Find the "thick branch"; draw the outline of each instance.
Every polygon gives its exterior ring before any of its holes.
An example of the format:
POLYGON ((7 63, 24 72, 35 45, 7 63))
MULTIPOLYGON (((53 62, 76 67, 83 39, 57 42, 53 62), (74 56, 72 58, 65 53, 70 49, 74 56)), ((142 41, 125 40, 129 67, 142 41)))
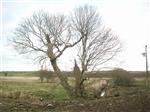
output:
POLYGON ((74 46, 80 42, 84 37, 83 35, 80 39, 72 44, 65 45, 65 46, 59 53, 56 57, 57 58, 61 56, 66 49, 74 46))

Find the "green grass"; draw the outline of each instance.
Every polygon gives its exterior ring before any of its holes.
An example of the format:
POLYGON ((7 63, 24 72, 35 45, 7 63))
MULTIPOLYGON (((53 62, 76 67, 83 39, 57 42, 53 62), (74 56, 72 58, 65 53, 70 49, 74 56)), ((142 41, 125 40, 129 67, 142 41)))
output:
POLYGON ((32 95, 33 97, 41 99, 39 98, 41 98, 45 100, 63 100, 68 98, 68 97, 65 90, 60 86, 58 86, 52 87, 54 86, 49 83, 45 83, 33 82, 21 82, 5 81, 1 81, 0 84, 0 90, 4 92, 9 92, 13 91, 18 92, 16 91, 20 92, 33 94, 32 95))

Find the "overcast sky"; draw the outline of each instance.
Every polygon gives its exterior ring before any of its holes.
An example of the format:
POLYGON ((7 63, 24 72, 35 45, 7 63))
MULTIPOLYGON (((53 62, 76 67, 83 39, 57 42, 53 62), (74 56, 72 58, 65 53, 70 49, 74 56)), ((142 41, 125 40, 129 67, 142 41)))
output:
MULTIPOLYGON (((112 29, 113 33, 118 34, 119 38, 123 44, 123 50, 119 57, 115 61, 111 63, 108 67, 119 67, 123 68, 127 70, 145 70, 145 58, 140 54, 145 51, 143 46, 148 45, 148 55, 149 61, 150 59, 150 0, 38 0, 0 0, 0 22, 1 20, 0 29, 0 71, 5 71, 9 70, 10 71, 14 70, 18 71, 23 70, 36 70, 40 68, 39 66, 23 56, 18 55, 16 51, 13 50, 11 44, 7 41, 12 37, 12 33, 17 26, 22 20, 24 18, 31 16, 33 12, 38 11, 36 10, 42 9, 50 13, 63 13, 68 14, 76 7, 86 4, 92 5, 97 7, 99 12, 102 17, 104 25, 107 27, 112 29)), ((72 50, 68 50, 63 56, 67 60, 60 60, 59 63, 60 67, 64 70, 68 70, 73 67, 73 61, 75 57, 72 57, 72 50)), ((150 66, 150 60, 148 65, 150 66)))

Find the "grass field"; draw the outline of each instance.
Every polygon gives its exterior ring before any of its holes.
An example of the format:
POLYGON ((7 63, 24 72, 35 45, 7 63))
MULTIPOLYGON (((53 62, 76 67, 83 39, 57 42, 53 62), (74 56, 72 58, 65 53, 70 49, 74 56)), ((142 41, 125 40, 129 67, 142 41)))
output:
MULTIPOLYGON (((35 76, 39 76, 38 75, 37 71, 7 71, 3 72, 0 72, 0 76, 5 76, 4 72, 5 73, 7 73, 7 76, 24 76, 27 77, 25 76, 29 77, 31 76, 31 77, 35 76)), ((111 78, 112 76, 111 71, 99 71, 101 72, 96 72, 88 73, 87 76, 90 77, 102 77, 100 78, 106 77, 111 78)), ((134 77, 138 78, 139 77, 140 78, 145 77, 145 72, 143 71, 128 71, 132 77, 134 77)), ((64 70, 64 74, 70 76, 71 76, 71 72, 65 72, 64 70)), ((150 70, 149 73, 150 75, 150 70)))
MULTIPOLYGON (((46 81, 43 82, 45 83, 41 83, 38 76, 37 72, 9 72, 5 77, 4 73, 0 73, 0 112, 47 112, 54 109, 54 111, 59 112, 97 112, 95 111, 99 110, 102 112, 106 112, 107 110, 105 109, 110 108, 110 112, 120 112, 120 111, 124 112, 148 112, 150 111, 145 111, 141 110, 141 109, 147 100, 147 96, 141 97, 140 94, 144 92, 145 92, 150 95, 150 88, 145 88, 145 79, 142 75, 134 77, 135 80, 132 86, 126 87, 118 87, 114 89, 111 94, 113 94, 117 91, 119 91, 120 96, 118 97, 109 97, 97 99, 94 98, 92 94, 90 94, 91 90, 92 89, 88 88, 89 95, 88 98, 82 100, 76 101, 72 101, 68 96, 66 92, 63 88, 59 83, 59 80, 55 77, 52 82, 46 83, 46 81), (48 106, 52 102, 57 102, 53 104, 55 108, 52 108, 48 106), (137 99, 140 103, 136 104, 137 99), (127 107, 122 111, 122 110, 125 106, 127 107), (126 110, 126 108, 129 109, 132 111, 126 110)), ((104 79, 111 80, 112 76, 110 75, 105 77, 103 76, 99 76, 99 78, 96 74, 96 76, 90 76, 89 80, 86 81, 86 86, 88 87, 92 85, 93 83, 97 83, 101 80, 104 79)), ((73 77, 68 77, 70 84, 73 84, 73 77)), ((149 107, 150 103, 146 103, 148 106, 143 108, 147 108, 149 107)))
MULTIPOLYGON (((8 72, 7 76, 3 76, 5 75, 2 73, 0 73, 0 92, 1 96, 3 95, 10 96, 7 94, 15 92, 14 93, 20 92, 20 94, 27 94, 34 98, 39 99, 41 98, 45 100, 62 100, 69 99, 69 98, 66 93, 66 91, 61 87, 63 86, 59 85, 59 81, 57 80, 51 83, 40 83, 40 81, 38 77, 37 72, 8 72)), ((123 93, 127 95, 134 94, 145 89, 145 83, 143 79, 145 78, 143 77, 136 77, 136 82, 135 80, 134 85, 135 86, 122 89, 123 93)), ((99 77, 95 76, 97 77, 92 77, 88 82, 87 80, 87 84, 92 82, 96 82, 101 81, 99 80, 106 78, 106 79, 109 77, 99 77)), ((72 80, 72 78, 68 79, 71 80, 72 80)), ((18 96, 19 98, 19 95, 18 96)))
POLYGON ((7 76, 15 76, 20 77, 18 76, 30 77, 37 76, 37 71, 6 71, 4 72, 0 72, 0 76, 5 76, 5 73, 7 73, 7 76))
POLYGON ((25 82, 23 79, 23 81, 19 80, 21 81, 1 80, 0 81, 0 92, 1 96, 6 97, 17 97, 17 98, 21 97, 21 93, 22 95, 23 93, 25 98, 26 96, 31 98, 47 100, 63 100, 68 98, 68 97, 65 91, 60 85, 52 83, 41 83, 37 81, 31 82, 32 81, 28 82, 30 81, 25 82), (10 96, 13 94, 14 96, 10 96), (15 96, 16 93, 17 96, 15 96), (19 96, 18 94, 19 91, 19 96), (10 93, 12 94, 9 94, 10 93))

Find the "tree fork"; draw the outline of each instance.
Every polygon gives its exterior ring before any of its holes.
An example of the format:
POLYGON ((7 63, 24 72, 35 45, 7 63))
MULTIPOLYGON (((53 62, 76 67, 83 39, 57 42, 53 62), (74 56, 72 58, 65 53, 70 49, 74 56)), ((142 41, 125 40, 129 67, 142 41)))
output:
POLYGON ((61 80, 61 84, 67 92, 69 95, 70 96, 72 96, 70 97, 74 96, 74 90, 69 84, 66 77, 62 75, 62 73, 57 64, 56 59, 55 60, 51 60, 51 64, 56 74, 59 78, 61 80))

